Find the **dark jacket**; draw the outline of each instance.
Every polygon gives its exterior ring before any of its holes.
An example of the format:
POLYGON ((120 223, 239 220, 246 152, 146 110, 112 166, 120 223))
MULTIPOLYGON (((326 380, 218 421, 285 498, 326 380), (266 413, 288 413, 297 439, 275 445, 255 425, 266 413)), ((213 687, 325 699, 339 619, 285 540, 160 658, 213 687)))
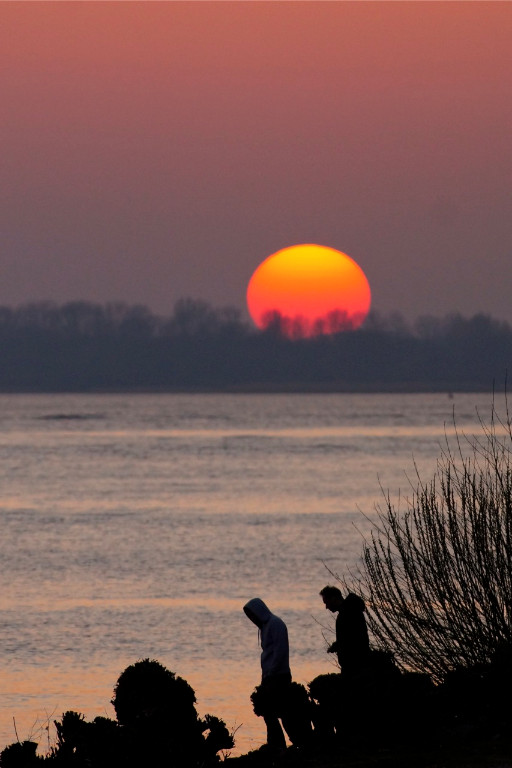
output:
POLYGON ((343 602, 336 619, 336 641, 335 648, 342 671, 350 671, 358 669, 367 662, 369 655, 369 640, 366 622, 364 614, 365 606, 363 599, 353 593, 349 593, 343 602))

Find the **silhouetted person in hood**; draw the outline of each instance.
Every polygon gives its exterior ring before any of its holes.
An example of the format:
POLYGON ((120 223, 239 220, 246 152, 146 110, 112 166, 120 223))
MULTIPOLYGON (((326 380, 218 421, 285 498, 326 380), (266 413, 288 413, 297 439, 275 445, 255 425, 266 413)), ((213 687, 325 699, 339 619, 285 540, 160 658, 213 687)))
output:
POLYGON ((363 599, 353 593, 349 593, 344 599, 341 592, 336 586, 326 586, 320 592, 326 609, 337 613, 336 624, 336 641, 327 650, 331 653, 336 652, 342 673, 345 678, 350 677, 364 670, 368 662, 370 649, 366 622, 364 614, 365 606, 363 599))
POLYGON ((262 679, 258 694, 259 707, 267 728, 267 745, 274 751, 278 752, 284 750, 286 746, 286 742, 279 718, 283 719, 283 725, 290 736, 286 721, 286 701, 291 682, 291 674, 289 664, 289 649, 287 628, 283 620, 271 612, 265 603, 259 598, 254 598, 247 603, 243 609, 248 618, 258 627, 261 639, 261 661, 262 679))

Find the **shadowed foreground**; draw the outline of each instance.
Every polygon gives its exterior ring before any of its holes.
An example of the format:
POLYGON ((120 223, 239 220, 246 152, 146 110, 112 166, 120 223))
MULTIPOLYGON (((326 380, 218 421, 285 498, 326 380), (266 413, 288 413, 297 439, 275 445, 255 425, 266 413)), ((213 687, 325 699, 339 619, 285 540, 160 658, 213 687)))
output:
POLYGON ((512 768, 512 743, 510 739, 493 744, 485 743, 466 745, 462 744, 451 747, 432 747, 419 745, 399 748, 377 750, 364 748, 331 752, 323 750, 316 750, 309 753, 299 753, 291 747, 278 759, 271 760, 257 750, 236 758, 228 758, 227 763, 234 768, 262 768, 273 765, 285 768, 289 767, 306 768, 512 768))
MULTIPOLYGON (((199 718, 195 709, 195 693, 188 683, 155 661, 145 659, 127 668, 117 681, 112 702, 116 713, 116 721, 101 716, 88 723, 80 713, 68 712, 55 722, 57 741, 46 756, 38 756, 35 742, 13 743, 0 753, 0 768, 35 768, 43 764, 75 768, 207 768, 226 761, 236 768, 265 768, 269 766, 303 766, 307 768, 471 768, 512 768, 512 702, 510 696, 512 677, 512 648, 507 647, 487 665, 452 671, 442 683, 435 685, 428 675, 400 671, 389 654, 374 650, 371 670, 348 686, 340 674, 319 675, 306 687, 292 682, 289 702, 279 703, 301 725, 295 732, 293 746, 276 754, 266 746, 236 758, 228 757, 235 741, 222 720, 210 715, 199 718)), ((252 696, 255 712, 261 714, 257 688, 252 696)))
POLYGON ((187 682, 154 660, 144 659, 126 668, 117 681, 112 701, 116 714, 116 720, 98 716, 90 723, 80 713, 69 711, 64 713, 60 721, 54 721, 58 740, 46 756, 36 755, 37 744, 29 741, 15 743, 5 748, 0 754, 0 765, 4 768, 35 768, 43 763, 67 768, 157 768, 174 765, 183 768, 207 768, 218 763, 220 750, 233 748, 234 742, 223 721, 211 715, 199 718, 195 706, 195 692, 187 682))
POLYGON ((271 765, 296 765, 308 768, 450 768, 512 768, 512 709, 510 698, 512 675, 512 649, 508 647, 496 654, 491 663, 451 671, 440 684, 435 685, 428 675, 399 671, 390 655, 374 650, 372 671, 354 687, 343 686, 342 676, 337 674, 320 675, 309 684, 310 710, 314 730, 309 740, 289 748, 282 755, 270 756, 264 747, 241 757, 230 759, 235 768, 247 768, 271 765))

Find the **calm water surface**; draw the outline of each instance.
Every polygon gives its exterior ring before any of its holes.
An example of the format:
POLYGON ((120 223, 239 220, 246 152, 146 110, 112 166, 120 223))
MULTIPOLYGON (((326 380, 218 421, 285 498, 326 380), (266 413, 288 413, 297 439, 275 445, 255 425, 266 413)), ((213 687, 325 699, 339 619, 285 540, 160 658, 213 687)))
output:
POLYGON ((258 747, 265 740, 264 723, 252 713, 249 695, 259 680, 259 650, 256 630, 240 609, 249 598, 260 595, 287 623, 290 636, 292 674, 304 684, 320 673, 333 671, 319 622, 330 625, 317 592, 330 579, 326 566, 339 573, 358 563, 364 534, 382 497, 381 485, 393 494, 410 492, 407 476, 414 477, 414 459, 425 478, 432 473, 455 408, 457 426, 469 432, 477 430, 476 407, 485 418, 490 412, 490 395, 182 395, 0 395, 1 643, 0 748, 16 740, 13 717, 20 740, 31 738, 47 745, 46 724, 70 708, 84 713, 89 720, 97 715, 115 716, 110 701, 117 677, 127 665, 146 657, 154 658, 188 681, 196 691, 199 713, 221 716, 231 730, 237 727, 235 754, 258 747))

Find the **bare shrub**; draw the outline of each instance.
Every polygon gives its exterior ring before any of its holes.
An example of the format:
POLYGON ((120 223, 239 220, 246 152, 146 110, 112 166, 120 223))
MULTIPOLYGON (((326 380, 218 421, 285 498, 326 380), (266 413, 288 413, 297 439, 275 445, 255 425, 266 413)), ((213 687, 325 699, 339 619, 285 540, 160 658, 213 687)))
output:
POLYGON ((485 422, 479 414, 478 434, 467 435, 458 431, 454 417, 455 437, 446 436, 433 477, 425 483, 416 470, 416 484, 404 510, 404 498, 399 498, 396 503, 384 492, 384 504, 377 507, 378 523, 364 543, 361 568, 347 578, 336 577, 348 590, 359 592, 366 601, 369 627, 378 644, 392 652, 402 668, 427 673, 435 680, 441 681, 450 670, 489 663, 500 649, 512 640, 512 427, 505 394, 505 417, 500 417, 493 402, 490 418, 485 422))

